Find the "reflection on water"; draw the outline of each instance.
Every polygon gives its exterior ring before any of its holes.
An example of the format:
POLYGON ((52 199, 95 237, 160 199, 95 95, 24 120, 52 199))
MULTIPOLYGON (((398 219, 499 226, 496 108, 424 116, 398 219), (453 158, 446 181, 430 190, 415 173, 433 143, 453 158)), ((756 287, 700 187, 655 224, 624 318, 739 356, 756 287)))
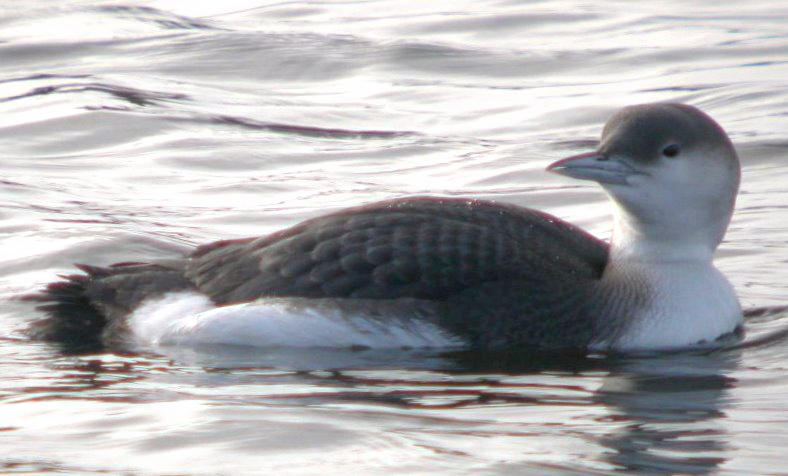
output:
MULTIPOLYGON (((667 354, 641 358, 606 356, 542 359, 521 355, 500 355, 495 359, 471 359, 469 355, 408 356, 399 364, 393 356, 367 355, 364 368, 324 370, 281 370, 253 364, 276 352, 227 347, 196 350, 191 357, 202 361, 191 366, 144 354, 86 356, 53 361, 49 383, 23 388, 14 402, 25 407, 36 401, 49 406, 65 400, 149 406, 167 410, 173 402, 204 400, 223 406, 233 401, 240 413, 257 412, 250 422, 235 424, 241 435, 276 434, 291 439, 274 447, 310 451, 326 444, 320 437, 297 438, 298 429, 276 426, 293 418, 307 424, 314 409, 330 410, 317 419, 328 426, 309 430, 330 439, 350 420, 358 432, 351 439, 389 432, 406 432, 405 441, 422 441, 426 430, 433 451, 479 461, 488 447, 473 448, 477 439, 500 439, 504 447, 525 451, 555 441, 556 449, 541 448, 549 454, 566 448, 563 439, 575 439, 604 448, 592 460, 577 467, 664 473, 700 474, 715 471, 730 457, 730 443, 724 423, 727 409, 736 404, 729 392, 738 382, 730 375, 740 363, 739 351, 667 354), (404 431, 402 419, 411 422, 404 431), (354 421, 362 414, 365 424, 354 421)), ((219 419, 216 429, 200 425, 171 436, 185 445, 218 439, 236 449, 248 443, 235 432, 226 433, 219 419)), ((130 439, 136 447, 156 450, 161 443, 176 448, 179 443, 163 441, 157 432, 172 432, 166 426, 154 425, 159 431, 130 439)), ((74 414, 71 431, 88 438, 92 426, 78 423, 74 414)), ((528 464, 533 458, 516 456, 517 451, 506 456, 510 463, 528 464)), ((293 361, 295 350, 284 350, 279 362, 293 361)), ((212 418, 206 407, 191 417, 212 418)), ((179 359, 190 360, 186 352, 178 348, 179 359)), ((339 361, 340 351, 334 351, 333 362, 339 361)), ((14 425, 22 422, 17 418, 10 418, 14 425)), ((362 363, 358 357, 345 361, 362 363)), ((272 451, 270 445, 257 451, 272 451)))
POLYGON ((446 2, 142 2, 133 6, 89 0, 44 2, 0 4, 0 245, 0 293, 4 302, 0 341, 0 472, 34 473, 239 474, 389 473, 606 474, 610 472, 768 474, 784 473, 786 360, 785 160, 788 155, 788 39, 783 1, 761 0, 740 4, 670 2, 627 12, 607 3, 457 1, 446 2), (740 153, 744 170, 737 212, 717 260, 750 312, 745 343, 726 351, 626 357, 375 351, 252 349, 222 347, 129 349, 125 352, 68 355, 51 346, 29 342, 20 330, 36 316, 29 304, 14 299, 71 270, 73 262, 105 263, 169 257, 205 241, 266 233, 340 207, 404 195, 429 194, 491 198, 547 210, 605 237, 611 229, 605 196, 592 186, 568 183, 542 171, 548 162, 592 147, 608 114, 626 104, 666 100, 692 103, 709 112, 728 130, 740 153))
POLYGON ((595 400, 609 407, 614 412, 609 418, 622 425, 618 430, 602 438, 601 443, 612 450, 604 456, 617 466, 631 471, 665 473, 704 474, 717 470, 728 457, 727 431, 721 421, 725 416, 724 408, 731 404, 728 390, 736 384, 736 380, 728 375, 738 364, 738 357, 734 351, 698 355, 680 354, 651 359, 625 361, 617 372, 607 378, 595 396, 595 400))

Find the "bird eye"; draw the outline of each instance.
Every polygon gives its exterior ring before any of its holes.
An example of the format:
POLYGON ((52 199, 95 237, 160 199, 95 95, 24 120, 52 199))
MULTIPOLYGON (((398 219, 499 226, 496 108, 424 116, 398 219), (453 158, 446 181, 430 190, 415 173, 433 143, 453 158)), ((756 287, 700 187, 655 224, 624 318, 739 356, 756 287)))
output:
POLYGON ((672 158, 676 157, 679 153, 680 151, 680 147, 676 144, 671 144, 667 146, 662 150, 662 153, 665 157, 672 158))

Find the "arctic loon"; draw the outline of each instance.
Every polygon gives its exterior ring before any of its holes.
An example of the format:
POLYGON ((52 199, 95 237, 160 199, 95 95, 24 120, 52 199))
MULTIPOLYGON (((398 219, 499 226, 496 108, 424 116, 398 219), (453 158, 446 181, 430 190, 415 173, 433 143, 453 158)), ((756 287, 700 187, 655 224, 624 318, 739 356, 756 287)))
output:
POLYGON ((674 349, 710 343, 741 334, 743 314, 732 286, 711 262, 732 216, 740 178, 740 166, 731 140, 715 121, 695 107, 671 102, 629 106, 614 114, 604 126, 598 150, 554 162, 546 170, 568 177, 598 182, 614 203, 614 230, 609 244, 554 216, 528 208, 482 200, 429 197, 402 198, 369 204, 314 218, 268 236, 220 241, 200 246, 182 259, 115 264, 107 267, 76 265, 81 271, 49 285, 34 298, 48 315, 33 327, 38 338, 70 344, 107 344, 137 333, 163 343, 194 342, 319 346, 348 345, 446 345, 479 348, 628 351, 674 349), (164 317, 154 304, 188 295, 200 299, 200 305, 180 307, 164 317), (375 343, 366 337, 391 323, 406 340, 375 343), (326 334, 344 332, 319 320, 334 315, 333 326, 344 319, 356 330, 333 342, 326 334), (273 334, 285 339, 280 343, 268 340, 273 334), (421 336, 436 331, 435 339, 421 336), (151 331, 157 324, 166 330, 151 331))

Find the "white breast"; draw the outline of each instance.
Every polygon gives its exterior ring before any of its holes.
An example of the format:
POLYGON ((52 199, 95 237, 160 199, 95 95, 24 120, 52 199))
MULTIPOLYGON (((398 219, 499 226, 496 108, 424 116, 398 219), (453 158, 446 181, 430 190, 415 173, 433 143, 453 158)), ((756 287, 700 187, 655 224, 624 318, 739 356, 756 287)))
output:
POLYGON ((640 265, 637 270, 628 270, 627 273, 637 273, 637 281, 648 284, 648 304, 636 316, 631 316, 625 332, 613 342, 596 342, 593 347, 598 348, 602 347, 630 351, 659 349, 664 350, 684 348, 712 342, 721 336, 732 332, 743 323, 742 311, 733 288, 724 276, 711 264, 688 262, 675 262, 667 264, 640 265))

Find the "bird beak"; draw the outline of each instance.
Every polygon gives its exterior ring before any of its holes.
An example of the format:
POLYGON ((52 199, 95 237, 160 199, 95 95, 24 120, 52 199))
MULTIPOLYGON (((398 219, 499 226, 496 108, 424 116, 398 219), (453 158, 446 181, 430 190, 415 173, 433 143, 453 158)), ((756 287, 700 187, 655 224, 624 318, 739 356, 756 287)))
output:
POLYGON ((640 173, 628 163, 616 158, 611 158, 599 152, 591 152, 570 157, 560 160, 549 165, 546 170, 561 175, 584 180, 592 180, 604 184, 628 185, 627 179, 631 176, 640 173))

